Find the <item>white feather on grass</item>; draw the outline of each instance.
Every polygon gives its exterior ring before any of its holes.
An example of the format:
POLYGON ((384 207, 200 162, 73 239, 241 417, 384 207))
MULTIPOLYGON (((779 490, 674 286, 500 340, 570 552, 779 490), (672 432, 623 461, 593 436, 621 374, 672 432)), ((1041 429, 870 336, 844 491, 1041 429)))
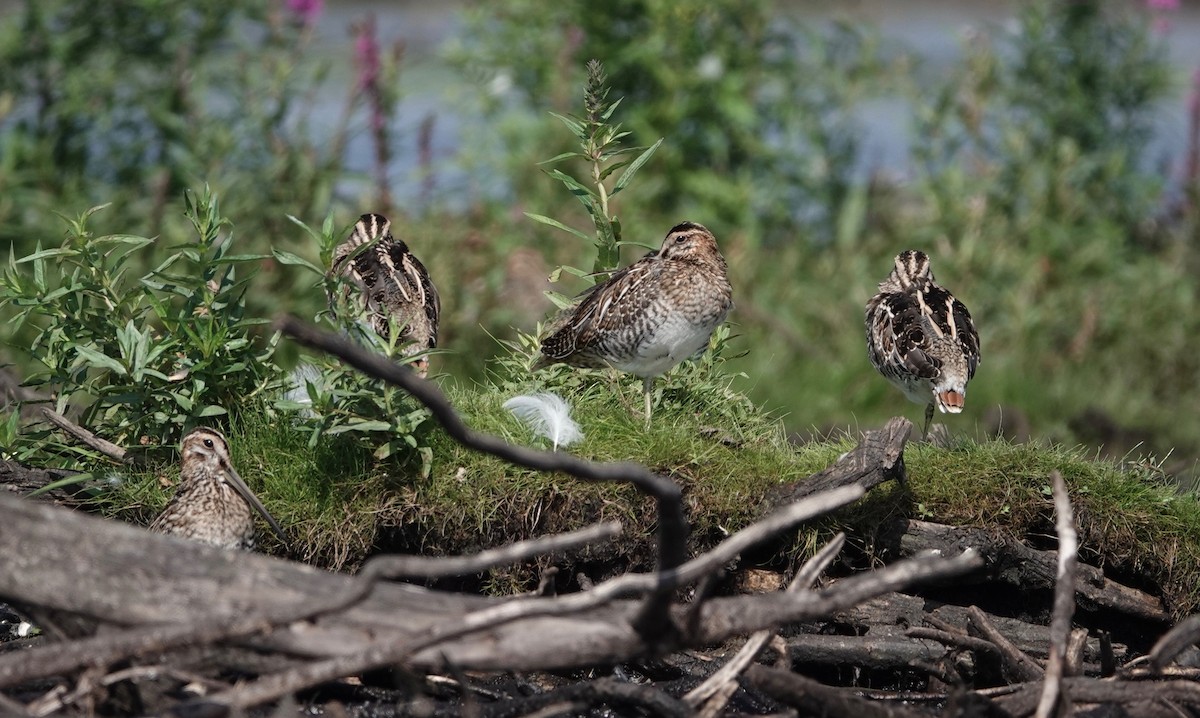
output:
POLYGON ((579 425, 570 417, 570 408, 562 398, 553 393, 540 393, 531 395, 519 395, 504 402, 503 407, 509 410, 536 434, 550 440, 555 450, 560 446, 568 447, 584 438, 579 425))

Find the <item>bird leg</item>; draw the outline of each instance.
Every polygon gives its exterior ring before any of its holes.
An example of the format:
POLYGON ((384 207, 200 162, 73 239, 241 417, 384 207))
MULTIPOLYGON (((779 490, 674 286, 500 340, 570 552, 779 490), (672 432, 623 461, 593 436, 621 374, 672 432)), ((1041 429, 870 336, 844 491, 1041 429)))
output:
POLYGON ((929 430, 935 409, 935 403, 931 402, 926 406, 924 427, 922 434, 923 440, 927 442, 929 441, 929 430))
POLYGON ((651 391, 654 377, 647 377, 643 379, 643 389, 645 400, 645 411, 646 427, 649 428, 651 419, 652 405, 651 391))

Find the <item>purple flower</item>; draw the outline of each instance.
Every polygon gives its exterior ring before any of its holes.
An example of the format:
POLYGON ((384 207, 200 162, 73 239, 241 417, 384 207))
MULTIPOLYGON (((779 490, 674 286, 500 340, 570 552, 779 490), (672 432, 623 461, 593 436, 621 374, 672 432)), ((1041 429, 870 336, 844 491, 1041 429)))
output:
POLYGON ((284 0, 284 4, 289 12, 291 12, 297 21, 305 27, 311 27, 319 17, 323 9, 324 4, 324 0, 284 0))
POLYGON ((1188 103, 1189 113, 1194 117, 1197 122, 1200 122, 1200 68, 1193 73, 1193 86, 1188 103))
POLYGON ((1164 35, 1170 30, 1171 22, 1165 15, 1177 10, 1180 6, 1180 0, 1144 0, 1146 8, 1148 9, 1152 17, 1152 21, 1151 25, 1154 32, 1159 35, 1164 35))
POLYGON ((378 82, 381 66, 379 45, 375 33, 374 17, 355 25, 355 62, 359 73, 358 80, 360 88, 366 89, 372 87, 378 82))

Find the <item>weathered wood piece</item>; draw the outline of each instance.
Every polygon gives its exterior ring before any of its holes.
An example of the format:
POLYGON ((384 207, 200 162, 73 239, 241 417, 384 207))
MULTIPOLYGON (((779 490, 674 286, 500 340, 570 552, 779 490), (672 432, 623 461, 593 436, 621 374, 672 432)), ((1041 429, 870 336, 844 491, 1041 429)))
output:
MULTIPOLYGON (((916 520, 897 521, 895 544, 903 556, 930 550, 940 550, 951 556, 968 547, 977 549, 985 559, 986 570, 972 578, 977 581, 998 581, 1023 588, 1054 588, 1057 571, 1057 552, 1033 549, 1021 542, 997 533, 969 527, 956 527, 916 520)), ((1140 618, 1165 624, 1171 620, 1160 599, 1107 578, 1099 568, 1079 563, 1077 569, 1076 596, 1083 606, 1100 606, 1140 618)))
MULTIPOLYGON (((774 630, 761 630, 752 635, 738 652, 728 663, 685 696, 684 701, 693 708, 702 708, 701 715, 718 715, 732 694, 738 677, 753 661, 775 634, 774 630)), ((838 534, 800 569, 785 590, 790 593, 809 589, 838 554, 845 542, 845 534, 838 534)))
POLYGON ((797 709, 802 716, 828 716, 834 718, 898 718, 912 714, 907 709, 861 698, 849 690, 827 686, 813 680, 785 670, 753 664, 745 673, 746 682, 767 694, 797 709))
MULTIPOLYGON (((969 612, 967 607, 946 604, 927 609, 927 600, 920 597, 897 593, 884 595, 837 614, 832 621, 869 634, 876 631, 892 632, 898 627, 912 626, 916 627, 931 620, 947 624, 965 636, 969 622, 969 612)), ((1049 626, 1035 624, 1009 617, 988 614, 989 621, 1023 653, 1040 658, 1047 658, 1050 639, 1049 626)), ((1105 655, 1102 636, 1088 637, 1084 650, 1084 660, 1089 663, 1101 663, 1105 655)), ((1115 662, 1125 663, 1128 656, 1128 647, 1120 643, 1112 644, 1110 640, 1110 658, 1115 662)))
POLYGON ((865 432, 858 446, 842 456, 833 465, 807 478, 778 486, 767 495, 766 501, 768 505, 797 500, 819 492, 846 485, 857 485, 869 490, 889 480, 904 481, 906 477, 903 456, 903 452, 913 425, 910 421, 902 417, 893 417, 880 429, 865 432))
MULTIPOLYGON (((15 461, 0 459, 0 492, 22 496, 77 473, 60 469, 46 469, 27 467, 15 461)), ((89 502, 90 496, 83 487, 76 484, 50 490, 41 494, 40 499, 71 507, 83 507, 89 502)))
MULTIPOLYGON (((313 601, 354 594, 361 586, 356 577, 333 574, 271 557, 225 551, 39 503, 0 496, 0 549, 0 582, 0 594, 6 599, 90 616, 98 621, 131 627, 163 624, 218 626, 311 609, 313 601)), ((489 599, 432 591, 403 584, 380 583, 361 601, 335 613, 277 628, 253 643, 259 647, 327 659, 420 644, 423 637, 442 635, 450 637, 403 656, 415 668, 432 668, 447 659, 464 668, 486 670, 530 670, 613 663, 652 651, 632 626, 640 602, 617 599, 620 594, 605 594, 595 604, 576 609, 581 593, 554 599, 489 599), (467 640, 456 640, 453 634, 473 616, 517 603, 535 612, 506 623, 482 626, 467 640), (548 615, 561 606, 577 615, 548 615)), ((958 575, 979 565, 971 555, 953 559, 926 557, 841 581, 829 589, 795 595, 716 598, 703 605, 696 634, 686 640, 697 646, 784 623, 823 617, 878 594, 939 575, 958 575)), ((0 685, 11 685, 38 662, 36 650, 16 658, 0 655, 0 685)), ((626 595, 641 595, 659 585, 678 585, 668 575, 625 576, 626 595)), ((723 564, 731 555, 720 555, 683 575, 691 581, 723 564)), ((672 607, 672 621, 682 621, 685 607, 672 607)), ((736 541, 729 550, 736 552, 745 547, 736 541)))
POLYGON ((1060 472, 1054 471, 1051 476, 1056 518, 1056 532, 1059 543, 1057 554, 1057 572, 1052 613, 1050 651, 1046 666, 1042 690, 1035 714, 1036 718, 1049 718, 1070 713, 1068 696, 1064 695, 1062 682, 1066 669, 1068 646, 1075 606, 1075 576, 1077 561, 1078 536, 1075 527, 1073 511, 1065 483, 1060 472))

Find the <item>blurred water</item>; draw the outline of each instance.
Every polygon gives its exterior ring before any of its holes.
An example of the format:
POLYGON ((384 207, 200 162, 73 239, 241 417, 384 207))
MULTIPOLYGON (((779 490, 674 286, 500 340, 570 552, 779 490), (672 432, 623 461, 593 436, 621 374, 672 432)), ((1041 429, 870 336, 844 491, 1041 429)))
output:
MULTIPOLYGON (((405 53, 393 153, 389 176, 396 201, 417 210, 424 199, 423 176, 418 161, 418 137, 422 123, 432 122, 431 146, 436 196, 443 199, 504 191, 494 179, 473 177, 455 159, 468 143, 468 134, 487 131, 471 99, 486 91, 447 66, 439 49, 459 31, 466 0, 445 0, 438 2, 371 0, 329 1, 317 21, 313 52, 333 65, 309 122, 318 133, 331 134, 339 121, 354 79, 352 23, 373 15, 381 44, 403 43, 405 53)), ((979 29, 1013 27, 1018 2, 966 2, 958 0, 846 0, 835 4, 811 0, 783 0, 779 12, 814 24, 842 18, 879 27, 887 53, 910 52, 921 58, 922 76, 936 77, 962 58, 961 47, 979 29)), ((1192 2, 1162 16, 1167 24, 1163 32, 1175 70, 1176 96, 1164 103, 1155 117, 1155 136, 1148 161, 1178 178, 1187 131, 1187 101, 1194 73, 1200 71, 1200 3, 1192 2)), ((864 140, 859 176, 882 170, 895 177, 907 175, 911 125, 906 101, 884 97, 863 103, 857 116, 864 140)), ((357 178, 346 182, 341 191, 365 195, 373 160, 372 145, 361 116, 356 119, 356 131, 347 148, 347 165, 357 178)), ((18 0, 0 0, 0 17, 20 7, 18 0)))
MULTIPOLYGON (((438 194, 444 198, 484 191, 450 161, 464 145, 464 133, 486 130, 465 99, 484 90, 449 69, 439 56, 439 48, 461 28, 459 15, 467 2, 387 2, 378 0, 329 3, 317 26, 319 50, 336 63, 327 105, 319 109, 319 117, 331 127, 343 103, 340 89, 351 75, 349 24, 371 13, 377 18, 380 40, 400 40, 406 45, 406 62, 398 124, 401 135, 392 171, 393 191, 398 201, 418 201, 421 179, 417 166, 417 128, 427 117, 434 117, 433 147, 438 194)), ((814 0, 784 0, 779 12, 815 24, 842 18, 879 27, 887 53, 910 52, 921 58, 923 77, 939 76, 962 58, 962 46, 982 28, 1014 28, 1018 2, 963 2, 959 0, 856 0, 833 4, 814 0)), ((1155 135, 1147 160, 1176 179, 1180 173, 1187 128, 1187 101, 1194 72, 1200 72, 1200 3, 1189 3, 1162 16, 1167 24, 1163 31, 1175 73, 1176 96, 1164 103, 1155 117, 1155 135)), ((909 168, 910 118, 908 103, 898 97, 874 99, 863 103, 857 116, 864 138, 859 176, 882 170, 894 177, 906 177, 909 168)), ((348 148, 350 168, 366 174, 371 164, 371 143, 361 134, 348 148)))

